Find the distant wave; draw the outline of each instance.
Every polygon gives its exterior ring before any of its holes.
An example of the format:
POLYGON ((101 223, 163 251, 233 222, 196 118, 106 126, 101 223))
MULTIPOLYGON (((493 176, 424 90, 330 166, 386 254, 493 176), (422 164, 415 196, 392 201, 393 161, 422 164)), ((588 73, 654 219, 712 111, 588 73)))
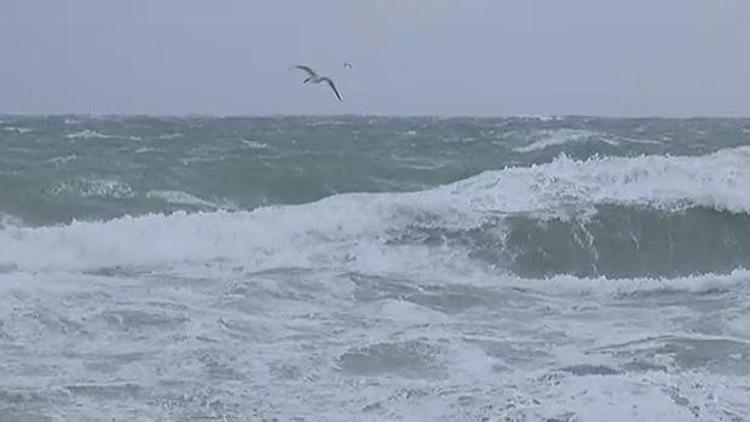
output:
POLYGON ((83 197, 106 197, 119 198, 132 197, 134 194, 133 188, 126 183, 118 180, 96 179, 90 179, 81 178, 72 180, 60 182, 53 186, 48 192, 55 195, 71 195, 83 197))
POLYGON ((65 139, 110 139, 114 138, 134 140, 141 140, 142 138, 138 136, 121 136, 105 134, 96 131, 94 130, 86 129, 81 131, 72 133, 65 135, 65 139))
POLYGON ((113 137, 110 135, 103 134, 99 132, 92 130, 87 129, 78 132, 72 133, 65 135, 65 138, 70 139, 95 139, 97 138, 102 139, 107 139, 113 137))
POLYGON ((32 132, 33 130, 29 128, 23 127, 9 126, 5 126, 7 127, 3 127, 3 130, 10 132, 15 132, 21 134, 32 132))
POLYGON ((604 134, 588 130, 564 129, 557 129, 555 130, 542 130, 535 133, 531 138, 537 140, 526 146, 514 148, 514 151, 524 153, 541 150, 554 146, 577 142, 592 141, 602 142, 612 145, 620 145, 617 141, 608 139, 604 134))
POLYGON ((170 133, 166 134, 158 135, 157 139, 164 140, 169 140, 176 139, 180 138, 184 136, 182 133, 170 133))
POLYGON ((173 204, 180 204, 204 207, 212 209, 234 209, 237 207, 223 205, 202 199, 198 197, 185 192, 170 190, 153 190, 146 193, 147 198, 157 198, 173 204))

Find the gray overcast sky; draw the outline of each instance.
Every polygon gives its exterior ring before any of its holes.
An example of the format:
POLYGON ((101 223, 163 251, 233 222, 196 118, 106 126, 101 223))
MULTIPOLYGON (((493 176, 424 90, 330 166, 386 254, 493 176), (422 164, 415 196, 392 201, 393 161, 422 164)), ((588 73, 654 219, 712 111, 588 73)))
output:
POLYGON ((505 115, 531 114, 648 115, 671 116, 710 115, 750 116, 750 0, 199 0, 1 0, 0 15, 0 113, 98 113, 260 115, 278 114, 505 115), (323 86, 301 86, 302 75, 288 68, 296 63, 307 63, 335 79, 346 101, 338 104, 323 86), (343 69, 343 61, 354 63, 354 69, 343 69))

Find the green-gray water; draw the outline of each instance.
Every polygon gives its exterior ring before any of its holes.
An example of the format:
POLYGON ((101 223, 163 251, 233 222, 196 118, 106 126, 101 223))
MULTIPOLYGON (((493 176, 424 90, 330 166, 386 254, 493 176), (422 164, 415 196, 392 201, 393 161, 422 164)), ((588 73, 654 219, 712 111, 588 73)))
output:
POLYGON ((379 420, 629 420, 660 415, 666 420, 744 420, 750 412, 750 301, 750 119, 603 119, 586 117, 474 119, 352 117, 188 118, 56 116, 50 117, 0 116, 0 403, 0 420, 379 420))

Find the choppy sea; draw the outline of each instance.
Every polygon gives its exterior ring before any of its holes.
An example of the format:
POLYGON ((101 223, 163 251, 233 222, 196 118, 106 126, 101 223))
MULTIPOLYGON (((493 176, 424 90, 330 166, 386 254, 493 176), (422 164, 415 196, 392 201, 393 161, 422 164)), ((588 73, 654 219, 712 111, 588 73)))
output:
POLYGON ((614 119, 579 117, 449 118, 319 117, 234 118, 197 117, 0 116, 0 420, 5 421, 634 421, 750 421, 750 119, 614 119))

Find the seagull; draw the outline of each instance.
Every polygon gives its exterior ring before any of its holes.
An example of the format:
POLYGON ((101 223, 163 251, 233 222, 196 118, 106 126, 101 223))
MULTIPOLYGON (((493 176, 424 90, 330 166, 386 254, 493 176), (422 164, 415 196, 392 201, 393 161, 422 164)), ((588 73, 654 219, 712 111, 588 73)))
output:
POLYGON ((351 63, 345 62, 343 64, 344 69, 345 68, 349 68, 349 69, 353 68, 353 65, 351 63))
POLYGON ((302 83, 312 83, 316 84, 326 82, 333 91, 339 101, 343 101, 339 93, 332 80, 328 77, 324 76, 320 76, 313 70, 310 67, 302 65, 297 65, 293 67, 305 71, 309 76, 302 83))

